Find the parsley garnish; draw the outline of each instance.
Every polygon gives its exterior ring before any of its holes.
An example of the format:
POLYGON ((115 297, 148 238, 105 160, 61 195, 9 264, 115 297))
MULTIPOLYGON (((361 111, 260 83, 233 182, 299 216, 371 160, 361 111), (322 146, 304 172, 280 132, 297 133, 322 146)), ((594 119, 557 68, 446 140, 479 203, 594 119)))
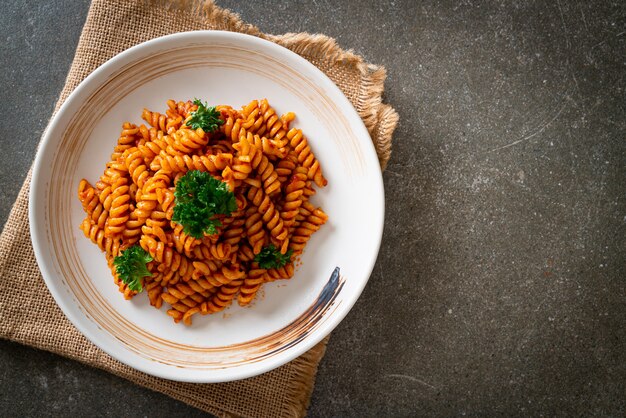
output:
POLYGON ((266 269, 275 268, 279 268, 284 267, 290 260, 293 252, 290 248, 284 255, 271 243, 268 247, 263 247, 260 253, 255 256, 254 261, 258 263, 261 268, 266 269))
POLYGON ((214 107, 207 107, 207 104, 203 104, 199 99, 195 99, 193 103, 198 106, 197 110, 191 113, 191 117, 188 122, 189 126, 194 129, 202 128, 206 133, 212 132, 218 129, 218 127, 225 122, 219 118, 220 112, 214 107))
POLYGON ((145 250, 138 245, 136 245, 122 251, 121 255, 115 257, 114 262, 115 269, 118 276, 123 282, 127 284, 132 291, 141 292, 142 290, 141 278, 153 275, 147 268, 146 264, 154 259, 145 250))
POLYGON ((190 170, 176 182, 175 197, 175 205, 172 220, 182 225, 185 233, 196 238, 202 238, 205 233, 212 235, 217 232, 216 227, 221 226, 221 222, 213 217, 220 214, 228 215, 237 209, 236 199, 233 192, 231 192, 227 184, 215 178, 209 173, 196 170, 190 170))

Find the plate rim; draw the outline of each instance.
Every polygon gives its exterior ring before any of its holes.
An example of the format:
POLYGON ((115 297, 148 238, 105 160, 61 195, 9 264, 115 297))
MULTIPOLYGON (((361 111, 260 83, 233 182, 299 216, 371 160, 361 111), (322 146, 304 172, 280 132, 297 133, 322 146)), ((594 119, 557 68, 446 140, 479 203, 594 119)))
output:
POLYGON ((385 211, 384 185, 380 165, 376 164, 376 177, 380 199, 380 206, 376 212, 380 213, 380 223, 369 227, 375 230, 375 255, 369 262, 365 269, 369 274, 355 287, 355 297, 351 300, 344 300, 346 308, 340 310, 319 330, 311 334, 276 358, 270 358, 257 363, 252 367, 246 365, 226 368, 229 373, 216 379, 212 378, 214 371, 192 372, 169 365, 165 368, 150 369, 132 362, 132 356, 127 358, 116 353, 108 347, 108 342, 102 340, 96 328, 88 326, 82 317, 74 314, 69 306, 71 301, 66 301, 62 294, 62 280, 49 265, 55 260, 47 260, 49 253, 49 258, 55 259, 54 253, 46 248, 38 228, 43 227, 44 231, 49 229, 49 223, 45 217, 36 217, 37 208, 42 207, 45 212, 47 192, 46 182, 39 177, 44 164, 44 156, 55 151, 57 147, 52 148, 53 135, 58 129, 64 116, 83 91, 88 89, 90 84, 101 76, 114 72, 120 60, 131 59, 143 49, 195 37, 223 37, 235 42, 250 42, 279 55, 284 54, 315 73, 320 79, 343 103, 336 103, 339 107, 356 116, 358 128, 362 132, 356 132, 354 137, 361 137, 363 133, 370 139, 363 144, 364 152, 372 154, 378 163, 378 159, 374 144, 362 119, 352 104, 337 85, 315 65, 296 53, 274 42, 251 35, 227 31, 201 30, 175 33, 152 39, 133 46, 112 57, 93 71, 75 87, 51 119, 39 144, 33 167, 29 196, 29 205, 28 210, 31 241, 38 266, 48 290, 63 313, 73 326, 93 344, 118 361, 136 370, 158 377, 176 381, 198 383, 216 383, 243 379, 259 375, 284 365, 305 353, 329 335, 345 318, 361 295, 371 276, 380 252, 384 227, 385 211))

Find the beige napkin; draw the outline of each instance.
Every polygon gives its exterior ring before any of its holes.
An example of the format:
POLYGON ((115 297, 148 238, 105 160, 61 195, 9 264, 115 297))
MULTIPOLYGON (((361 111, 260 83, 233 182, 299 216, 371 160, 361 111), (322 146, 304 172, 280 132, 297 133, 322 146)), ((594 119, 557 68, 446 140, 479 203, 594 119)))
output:
MULTIPOLYGON (((0 337, 56 353, 105 370, 219 416, 304 416, 310 399, 318 364, 325 352, 326 340, 290 363, 257 377, 223 384, 195 384, 175 382, 146 375, 118 362, 93 345, 65 318, 46 288, 35 261, 28 226, 28 192, 31 176, 29 172, 0 238, 0 337)), ((371 135, 383 169, 389 158, 392 134, 398 121, 396 111, 381 102, 385 72, 383 68, 364 63, 360 57, 339 48, 333 39, 320 35, 301 34, 269 35, 261 33, 256 27, 243 23, 238 16, 209 2, 189 1, 175 2, 155 1, 93 0, 66 83, 57 104, 56 110, 79 82, 100 65, 118 53, 136 44, 161 36, 177 32, 205 29, 227 30, 251 34, 277 43, 297 53, 317 66, 333 80, 357 109, 371 135)))

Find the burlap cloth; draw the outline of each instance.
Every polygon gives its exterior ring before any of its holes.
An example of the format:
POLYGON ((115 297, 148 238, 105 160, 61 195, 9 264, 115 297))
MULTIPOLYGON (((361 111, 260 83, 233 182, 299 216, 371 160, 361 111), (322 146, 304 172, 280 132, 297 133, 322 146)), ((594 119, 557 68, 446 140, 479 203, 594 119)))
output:
MULTIPOLYGON (((28 192, 31 176, 29 172, 0 238, 0 337, 56 353, 102 369, 216 415, 221 416, 300 416, 305 414, 311 395, 318 364, 325 351, 326 340, 295 360, 277 369, 254 378, 222 384, 189 384, 160 379, 137 371, 113 359, 84 338, 64 316, 47 290, 36 263, 30 239, 28 220, 28 192)), ((100 65, 118 53, 134 45, 163 35, 190 30, 213 29, 241 32, 271 40, 301 55, 326 73, 339 87, 354 105, 369 131, 383 168, 389 158, 392 134, 398 120, 397 113, 389 106, 381 103, 385 69, 364 63, 360 57, 339 48, 333 39, 320 35, 301 34, 265 35, 254 26, 243 23, 238 16, 211 3, 187 1, 180 3, 153 1, 93 0, 66 83, 56 106, 56 110, 79 82, 100 65)))

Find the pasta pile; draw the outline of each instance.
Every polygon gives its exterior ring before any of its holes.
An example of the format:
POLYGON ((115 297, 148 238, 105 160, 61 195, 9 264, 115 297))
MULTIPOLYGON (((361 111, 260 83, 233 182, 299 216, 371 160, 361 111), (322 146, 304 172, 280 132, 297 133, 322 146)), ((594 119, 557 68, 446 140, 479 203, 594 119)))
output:
POLYGON ((78 195, 87 216, 79 227, 105 254, 116 284, 127 300, 139 293, 119 277, 114 260, 130 247, 139 246, 153 259, 146 264, 149 276, 143 277, 140 290, 146 290, 151 304, 158 309, 165 303, 171 305, 166 314, 190 326, 193 314, 210 314, 222 311, 236 299, 240 306, 249 305, 263 283, 293 277, 295 258, 301 254, 311 236, 329 217, 308 200, 315 192, 313 185, 324 187, 327 182, 302 130, 289 127, 296 115, 292 112, 279 116, 265 99, 260 101, 254 100, 240 110, 224 105, 216 106, 220 124, 213 133, 189 126, 189 121, 198 109, 198 103, 169 100, 165 114, 143 110, 142 117, 148 124, 139 126, 126 122, 103 174, 93 187, 85 178, 79 184, 78 195), (191 170, 206 172, 227 185, 236 202, 236 210, 228 215, 215 215, 219 223, 214 234, 195 237, 185 232, 184 226, 172 220, 177 202, 175 194, 177 181, 191 170), (259 265, 258 254, 271 245, 287 261, 283 267, 264 268, 259 265))

